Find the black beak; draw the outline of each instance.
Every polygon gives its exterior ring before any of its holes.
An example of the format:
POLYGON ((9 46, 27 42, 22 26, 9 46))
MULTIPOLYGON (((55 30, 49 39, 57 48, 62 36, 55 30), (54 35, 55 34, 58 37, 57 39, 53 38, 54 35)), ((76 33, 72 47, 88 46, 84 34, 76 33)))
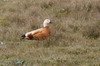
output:
POLYGON ((49 23, 52 24, 52 22, 49 23))

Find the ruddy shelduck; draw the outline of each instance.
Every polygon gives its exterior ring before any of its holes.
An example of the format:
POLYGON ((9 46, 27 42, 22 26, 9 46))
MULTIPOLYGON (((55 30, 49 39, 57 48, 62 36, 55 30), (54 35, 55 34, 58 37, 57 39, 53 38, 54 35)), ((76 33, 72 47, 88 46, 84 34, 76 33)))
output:
POLYGON ((37 29, 30 32, 28 32, 24 34, 21 36, 23 40, 25 37, 25 39, 32 40, 36 40, 45 39, 49 36, 51 32, 49 27, 48 24, 51 23, 50 19, 45 19, 43 23, 43 28, 37 29))

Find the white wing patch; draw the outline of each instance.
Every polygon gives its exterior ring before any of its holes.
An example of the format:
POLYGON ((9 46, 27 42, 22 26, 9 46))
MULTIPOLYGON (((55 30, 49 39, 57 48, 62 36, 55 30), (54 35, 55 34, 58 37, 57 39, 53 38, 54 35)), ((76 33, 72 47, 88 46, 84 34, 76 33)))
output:
POLYGON ((30 34, 33 34, 43 29, 44 28, 39 28, 41 29, 34 30, 26 33, 25 35, 27 38, 28 34, 32 33, 30 34))
POLYGON ((28 31, 25 35, 27 38, 28 34, 35 32, 33 31, 29 32, 28 31))

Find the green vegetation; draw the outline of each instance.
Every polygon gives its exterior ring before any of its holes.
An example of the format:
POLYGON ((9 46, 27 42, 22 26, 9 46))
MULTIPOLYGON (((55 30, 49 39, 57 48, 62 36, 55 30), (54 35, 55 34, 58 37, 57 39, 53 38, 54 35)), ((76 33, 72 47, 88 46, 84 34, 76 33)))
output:
POLYGON ((98 0, 54 0, 0 0, 0 42, 2 42, 5 44, 0 44, 0 66, 100 66, 100 1, 98 0), (48 18, 52 20, 53 22, 54 23, 50 25, 52 32, 51 36, 45 40, 38 40, 40 41, 32 40, 33 41, 27 40, 20 40, 22 34, 29 31, 36 29, 41 27, 42 24, 44 19, 45 19, 48 18))

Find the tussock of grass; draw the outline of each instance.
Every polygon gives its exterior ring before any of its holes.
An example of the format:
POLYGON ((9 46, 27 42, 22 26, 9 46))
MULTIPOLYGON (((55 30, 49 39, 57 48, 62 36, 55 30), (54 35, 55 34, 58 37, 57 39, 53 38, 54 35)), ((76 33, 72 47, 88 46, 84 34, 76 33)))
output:
POLYGON ((53 2, 46 2, 48 3, 44 2, 41 6, 41 8, 46 9, 47 9, 53 6, 53 2))
POLYGON ((97 39, 100 35, 100 29, 99 31, 100 27, 99 25, 100 25, 99 23, 95 24, 94 24, 90 26, 88 24, 88 28, 87 26, 84 27, 86 27, 83 32, 83 36, 85 36, 89 38, 92 38, 97 39))

